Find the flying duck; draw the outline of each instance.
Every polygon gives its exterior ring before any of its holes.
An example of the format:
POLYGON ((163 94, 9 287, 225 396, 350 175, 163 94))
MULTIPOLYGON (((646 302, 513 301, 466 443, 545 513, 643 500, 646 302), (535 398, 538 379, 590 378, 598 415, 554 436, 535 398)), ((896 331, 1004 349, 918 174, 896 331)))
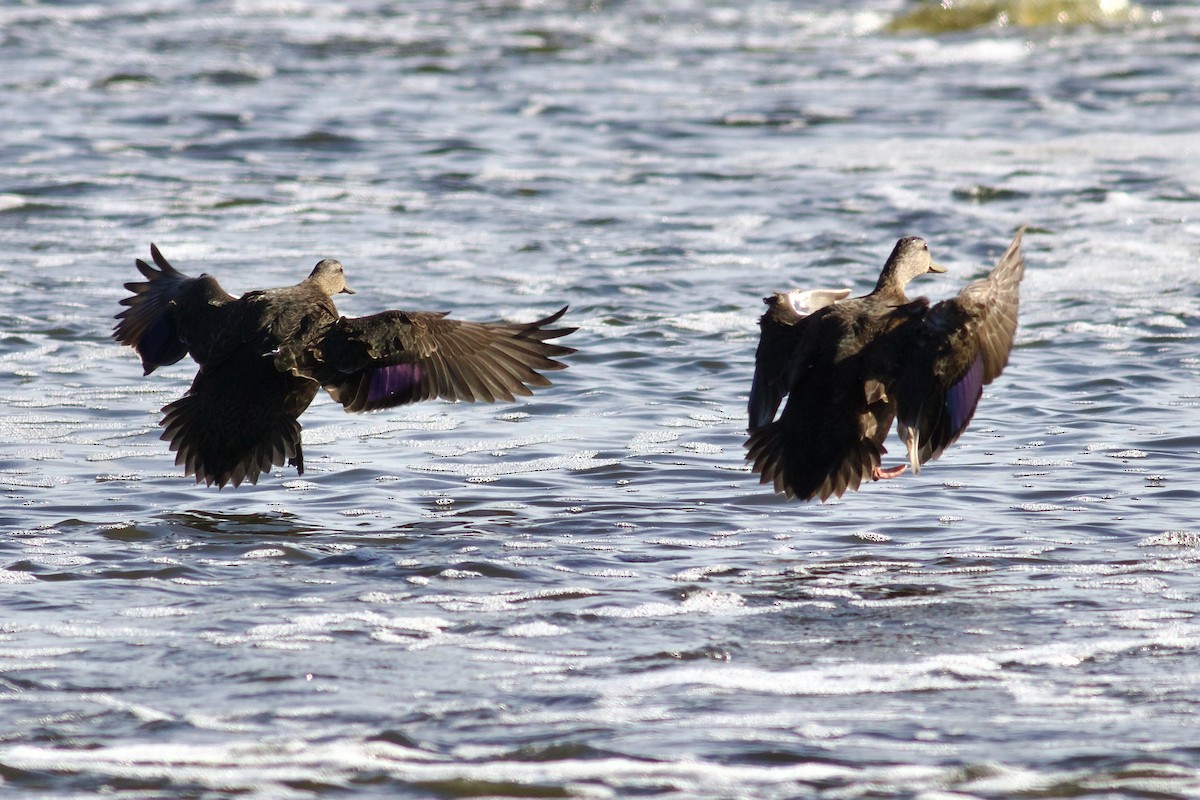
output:
POLYGON ((529 324, 481 323, 449 319, 445 312, 386 311, 358 318, 341 317, 334 306, 333 294, 351 293, 341 262, 322 259, 307 278, 294 286, 249 292, 235 299, 211 276, 188 277, 175 269, 152 243, 150 250, 154 266, 138 259, 135 264, 146 280, 124 284, 134 295, 122 299, 113 337, 138 351, 146 375, 189 354, 200 367, 188 393, 163 408, 163 437, 186 472, 207 485, 257 483, 258 475, 286 462, 304 474, 299 418, 322 387, 349 412, 368 411, 431 399, 492 402, 532 394, 531 388, 551 385, 541 372, 566 368, 557 358, 576 350, 550 342, 577 329, 548 327, 559 320, 567 308, 529 324))
POLYGON ((762 316, 754 377, 748 405, 750 435, 745 446, 754 473, 789 498, 825 500, 859 488, 862 481, 896 478, 909 466, 918 474, 922 464, 938 457, 965 430, 975 411, 984 386, 992 382, 1007 364, 1017 326, 1019 286, 1025 271, 1021 252, 1022 226, 991 274, 964 287, 957 296, 931 305, 926 297, 909 300, 904 289, 914 277, 946 270, 932 260, 927 243, 919 237, 904 237, 895 244, 872 293, 849 300, 826 289, 810 293, 782 293, 763 299, 769 308, 762 316), (883 443, 895 419, 909 462, 893 468, 882 468, 883 443), (785 395, 789 398, 777 420, 776 412, 785 395))

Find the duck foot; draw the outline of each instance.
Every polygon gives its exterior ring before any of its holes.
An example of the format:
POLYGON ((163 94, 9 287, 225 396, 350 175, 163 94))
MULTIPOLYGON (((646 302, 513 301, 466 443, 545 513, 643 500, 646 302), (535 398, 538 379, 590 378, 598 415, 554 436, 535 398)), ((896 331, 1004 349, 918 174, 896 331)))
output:
POLYGON ((873 469, 872 476, 872 480, 882 480, 892 479, 900 476, 908 468, 906 463, 896 467, 885 469, 878 466, 873 469))
POLYGON ((304 473, 304 459, 301 442, 298 437, 295 443, 295 456, 288 459, 288 466, 297 467, 298 475, 302 476, 304 473))

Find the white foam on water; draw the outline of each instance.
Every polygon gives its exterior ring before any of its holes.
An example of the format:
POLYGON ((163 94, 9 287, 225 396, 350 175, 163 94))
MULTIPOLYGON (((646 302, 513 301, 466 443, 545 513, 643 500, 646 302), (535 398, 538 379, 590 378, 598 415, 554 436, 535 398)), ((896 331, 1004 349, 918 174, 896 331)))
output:
POLYGON ((15 660, 59 658, 63 656, 80 654, 86 652, 84 648, 64 647, 48 647, 26 648, 0 647, 0 659, 11 659, 15 660))
POLYGON ((413 445, 423 447, 429 454, 441 457, 456 457, 481 452, 500 453, 524 447, 556 441, 555 437, 542 435, 502 440, 472 440, 444 443, 429 442, 421 443, 414 442, 413 445))
POLYGON ((501 635, 513 638, 550 637, 560 636, 571 631, 567 628, 546 622, 538 621, 509 626, 501 631, 501 635))
POLYGON ((598 459, 596 451, 584 450, 570 455, 538 458, 521 461, 486 464, 456 464, 432 463, 411 465, 411 469, 416 471, 453 474, 468 477, 487 477, 523 474, 555 470, 577 471, 615 465, 621 462, 617 459, 598 459))
POLYGON ((680 434, 675 431, 644 431, 635 435, 626 446, 629 451, 636 455, 643 455, 673 451, 675 443, 679 440, 680 434))
POLYGON ((136 618, 143 618, 152 619, 189 616, 195 614, 195 610, 173 606, 167 606, 141 606, 122 609, 121 615, 136 618))
POLYGON ((522 787, 566 786, 574 796, 610 796, 600 786, 656 787, 684 793, 740 792, 749 785, 766 789, 840 781, 868 784, 882 781, 900 788, 940 784, 955 773, 947 768, 903 765, 860 767, 814 762, 780 765, 728 765, 695 758, 666 762, 620 757, 542 761, 511 761, 497 758, 445 761, 435 754, 388 742, 308 742, 292 740, 257 744, 187 745, 161 742, 71 750, 29 745, 0 747, 0 760, 17 769, 75 774, 84 772, 141 781, 167 778, 223 790, 250 790, 310 780, 312 774, 324 774, 327 780, 348 780, 359 774, 382 772, 412 785, 477 783, 522 787))
POLYGON ((1168 531, 1150 536, 1139 540, 1138 545, 1142 547, 1164 547, 1195 548, 1200 547, 1200 532, 1192 531, 1168 531))
POLYGON ((241 558, 250 559, 271 559, 284 557, 286 554, 284 550, 277 548, 260 548, 244 552, 241 558))
POLYGON ((754 324, 753 318, 743 312, 728 312, 696 311, 674 317, 670 324, 681 330, 702 333, 743 333, 754 324))

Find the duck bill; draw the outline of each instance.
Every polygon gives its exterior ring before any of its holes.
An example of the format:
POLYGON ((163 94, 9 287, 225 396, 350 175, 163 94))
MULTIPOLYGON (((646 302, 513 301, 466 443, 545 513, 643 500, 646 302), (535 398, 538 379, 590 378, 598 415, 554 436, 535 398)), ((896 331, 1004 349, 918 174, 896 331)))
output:
POLYGON ((356 292, 348 286, 344 286, 342 290, 338 293, 355 294, 356 292))
POLYGON ((947 272, 947 268, 941 265, 931 261, 929 265, 929 272, 938 273, 943 273, 947 272))

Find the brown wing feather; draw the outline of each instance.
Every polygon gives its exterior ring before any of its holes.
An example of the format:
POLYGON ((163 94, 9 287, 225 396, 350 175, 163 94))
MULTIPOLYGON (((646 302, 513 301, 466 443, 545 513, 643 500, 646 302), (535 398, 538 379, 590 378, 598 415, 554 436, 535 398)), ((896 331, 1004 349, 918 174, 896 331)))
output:
POLYGON ((151 253, 155 267, 139 259, 134 263, 147 281, 126 283, 124 287, 135 294, 120 301, 127 308, 118 314, 113 336, 119 343, 133 347, 141 357, 145 374, 150 374, 155 368, 175 363, 188 353, 187 332, 178 312, 182 309, 194 312, 216 308, 234 300, 215 279, 207 275, 191 278, 178 271, 168 262, 155 245, 151 244, 151 253))
POLYGON ((780 403, 794 381, 794 365, 807 359, 805 347, 812 340, 804 335, 816 326, 802 324, 810 317, 801 316, 795 309, 786 294, 778 293, 763 300, 769 307, 759 319, 760 335, 755 354, 755 370, 747 406, 750 432, 754 432, 770 423, 774 418, 780 403))
POLYGON ((1026 228, 1022 226, 989 276, 964 288, 959 296, 965 307, 970 304, 974 316, 977 320, 976 337, 984 368, 983 380, 986 385, 999 376, 1008 362, 1018 324, 1019 286, 1024 276, 1025 264, 1020 245, 1026 228))
POLYGON ((576 328, 548 328, 566 312, 566 308, 530 324, 480 323, 448 319, 444 313, 391 311, 359 318, 342 318, 304 352, 291 354, 291 369, 317 380, 349 412, 367 411, 436 398, 474 402, 512 401, 515 395, 530 395, 532 387, 549 385, 550 381, 538 372, 566 368, 557 358, 576 351, 549 341, 572 333, 576 328))
POLYGON ((990 275, 968 285, 955 297, 934 305, 923 319, 915 321, 915 347, 897 385, 897 414, 905 437, 918 436, 918 463, 922 464, 939 456, 966 428, 973 416, 983 387, 999 376, 1008 362, 1017 327, 1019 302, 1019 287, 1025 267, 1020 248, 1024 230, 1022 226, 990 275))

